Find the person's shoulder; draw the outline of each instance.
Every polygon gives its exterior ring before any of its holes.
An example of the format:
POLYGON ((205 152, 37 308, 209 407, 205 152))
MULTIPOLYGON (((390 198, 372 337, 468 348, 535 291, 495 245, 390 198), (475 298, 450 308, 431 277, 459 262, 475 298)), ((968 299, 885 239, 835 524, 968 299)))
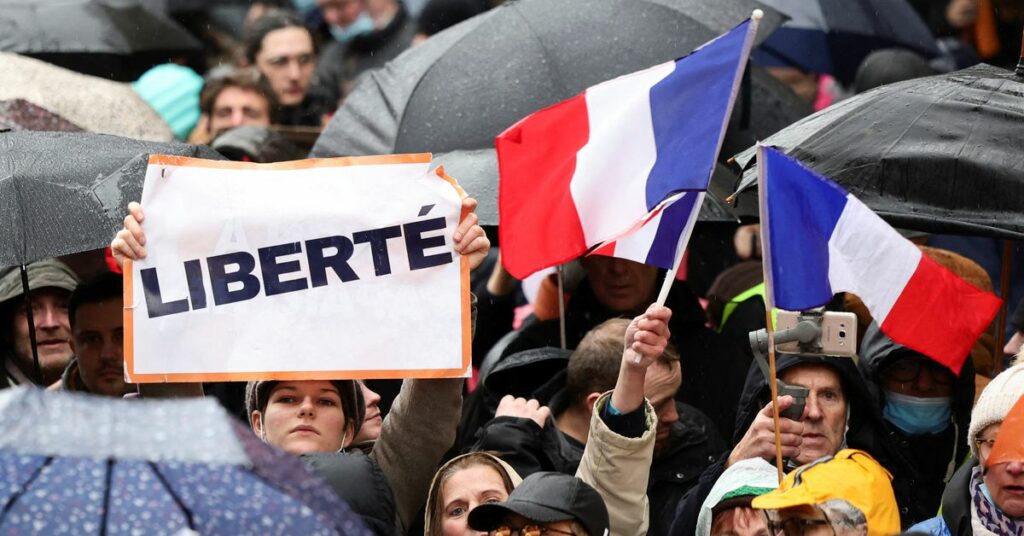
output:
POLYGON ((907 532, 909 534, 924 534, 938 536, 951 536, 950 530, 941 516, 936 516, 936 517, 925 520, 911 527, 907 532))

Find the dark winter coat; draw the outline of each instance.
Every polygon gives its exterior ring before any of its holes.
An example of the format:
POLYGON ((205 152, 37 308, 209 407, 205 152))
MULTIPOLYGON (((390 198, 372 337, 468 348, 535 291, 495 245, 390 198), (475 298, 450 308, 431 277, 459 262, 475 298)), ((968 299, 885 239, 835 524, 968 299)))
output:
POLYGON ((339 498, 343 499, 362 519, 365 525, 380 536, 397 534, 395 524, 396 514, 394 497, 386 478, 377 463, 360 451, 351 451, 343 453, 321 453, 305 454, 300 457, 311 470, 329 485, 339 498))
MULTIPOLYGON (((893 486, 900 509, 901 520, 904 528, 934 516, 947 483, 959 463, 967 457, 969 450, 967 437, 975 391, 975 376, 972 362, 968 358, 953 386, 952 406, 953 412, 951 426, 943 432, 926 436, 911 437, 883 419, 886 458, 883 464, 893 475, 893 486), (921 455, 931 455, 930 464, 921 455)), ((873 323, 867 329, 861 344, 858 366, 868 388, 875 409, 880 416, 886 400, 880 385, 880 371, 895 359, 910 355, 920 355, 892 341, 879 330, 877 324, 873 323)))
MULTIPOLYGON (((678 421, 672 425, 670 440, 664 451, 657 454, 651 467, 647 493, 650 507, 649 534, 666 534, 674 516, 676 505, 697 480, 703 470, 725 450, 725 445, 708 417, 692 406, 677 402, 678 421)), ((575 474, 586 446, 560 432, 551 418, 543 429, 530 419, 510 417, 496 417, 482 429, 473 450, 495 452, 523 477, 538 471, 555 471, 567 474, 575 474)))
MULTIPOLYGON (((677 395, 677 399, 702 411, 710 418, 724 440, 729 437, 736 415, 736 401, 740 398, 746 373, 750 363, 749 353, 706 326, 706 318, 700 303, 685 282, 676 281, 665 304, 673 313, 670 323, 671 341, 678 350, 681 358, 682 384, 677 395)), ((566 307, 566 338, 568 348, 575 348, 590 330, 606 320, 623 316, 608 309, 599 302, 585 278, 576 289, 566 307)), ((539 321, 533 319, 526 322, 506 349, 504 355, 542 346, 559 346, 559 320, 539 321)))
MULTIPOLYGON (((831 358, 785 354, 777 354, 777 370, 779 375, 791 367, 803 364, 823 364, 832 368, 840 377, 850 412, 846 441, 847 447, 865 450, 877 458, 881 442, 881 426, 861 377, 851 358, 831 358)), ((704 471, 695 487, 690 490, 678 505, 670 534, 689 536, 695 534, 697 520, 701 506, 715 483, 724 471, 729 452, 722 454, 704 471)), ((739 404, 732 442, 734 446, 742 439, 759 412, 770 401, 770 387, 757 365, 751 365, 739 404)))

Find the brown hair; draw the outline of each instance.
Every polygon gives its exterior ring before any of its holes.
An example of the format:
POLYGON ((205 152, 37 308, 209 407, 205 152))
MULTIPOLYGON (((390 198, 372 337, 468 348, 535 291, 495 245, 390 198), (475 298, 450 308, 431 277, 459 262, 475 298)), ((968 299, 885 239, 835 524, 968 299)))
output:
MULTIPOLYGON (((614 388, 618 377, 622 355, 625 349, 625 335, 631 320, 615 317, 600 324, 587 333, 570 357, 567 368, 566 391, 570 404, 579 404, 591 393, 603 393, 614 388)), ((656 362, 668 367, 679 361, 679 356, 671 342, 656 362)))
POLYGON ((236 87, 243 90, 255 92, 260 95, 266 100, 268 107, 268 113, 272 118, 278 106, 277 98, 269 84, 259 71, 251 67, 234 69, 225 74, 206 81, 200 95, 200 111, 208 117, 212 116, 214 105, 221 92, 230 87, 236 87))
POLYGON ((442 493, 444 484, 459 471, 480 465, 488 467, 496 471, 501 477, 506 493, 511 493, 514 488, 513 482, 506 470, 496 459, 495 454, 484 452, 474 452, 453 460, 441 468, 435 477, 428 495, 431 499, 431 503, 426 505, 429 515, 429 526, 425 527, 427 536, 440 536, 442 532, 442 522, 444 511, 445 500, 442 493))

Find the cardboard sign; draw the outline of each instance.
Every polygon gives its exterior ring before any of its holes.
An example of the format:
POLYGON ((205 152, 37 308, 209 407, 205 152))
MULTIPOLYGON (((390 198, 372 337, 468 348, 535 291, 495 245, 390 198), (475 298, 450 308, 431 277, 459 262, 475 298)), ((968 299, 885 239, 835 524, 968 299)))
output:
POLYGON ((441 171, 429 172, 430 155, 390 156, 309 160, 272 164, 255 164, 160 156, 150 157, 142 199, 147 258, 125 265, 125 367, 127 379, 134 383, 306 379, 440 377, 468 376, 470 366, 470 316, 468 260, 454 252, 452 236, 461 218, 461 188, 441 171))

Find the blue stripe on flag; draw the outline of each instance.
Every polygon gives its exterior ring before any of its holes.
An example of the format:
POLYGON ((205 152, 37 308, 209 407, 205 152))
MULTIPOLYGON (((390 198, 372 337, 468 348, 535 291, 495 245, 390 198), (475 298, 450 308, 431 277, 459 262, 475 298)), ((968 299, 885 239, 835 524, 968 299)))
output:
POLYGON ((648 176, 646 196, 648 209, 652 209, 673 192, 683 190, 705 190, 718 155, 721 132, 727 124, 735 78, 742 72, 738 62, 747 60, 744 49, 751 20, 747 21, 676 62, 674 71, 650 88, 650 104, 657 155, 655 163, 648 176))
POLYGON ((657 230, 646 260, 645 264, 656 266, 668 270, 674 266, 676 251, 680 237, 690 217, 692 211, 700 208, 695 204, 699 196, 696 192, 687 192, 677 201, 666 207, 662 212, 657 230))
POLYGON ((758 163, 763 169, 767 192, 759 193, 766 196, 772 284, 775 306, 787 310, 801 310, 824 305, 833 297, 833 291, 829 283, 829 253, 828 242, 847 203, 847 192, 834 183, 773 148, 764 147, 765 161, 758 163))

